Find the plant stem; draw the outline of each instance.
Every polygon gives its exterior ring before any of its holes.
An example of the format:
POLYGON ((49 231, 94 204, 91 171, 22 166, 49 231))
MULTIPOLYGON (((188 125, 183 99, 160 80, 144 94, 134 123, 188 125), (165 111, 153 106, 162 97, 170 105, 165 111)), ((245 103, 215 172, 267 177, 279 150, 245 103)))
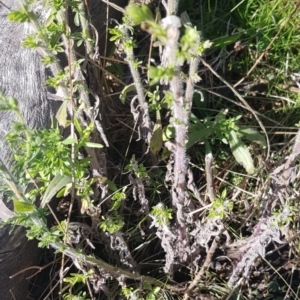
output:
POLYGON ((88 256, 77 251, 59 242, 54 242, 56 243, 51 243, 51 247, 61 252, 72 259, 77 260, 82 263, 86 265, 95 266, 105 269, 105 271, 109 272, 114 278, 124 277, 143 282, 147 282, 155 286, 158 286, 165 289, 169 289, 170 291, 179 292, 183 292, 185 288, 180 288, 170 285, 164 283, 152 277, 148 276, 144 276, 137 273, 128 271, 118 267, 113 266, 100 259, 97 259, 93 257, 88 256))
MULTIPOLYGON (((148 105, 146 101, 145 100, 145 95, 143 89, 143 87, 139 73, 134 63, 135 59, 133 51, 133 47, 129 46, 125 47, 126 57, 127 55, 126 60, 128 63, 134 82, 140 107, 140 112, 142 116, 142 123, 141 127, 142 131, 142 136, 149 145, 152 137, 151 122, 149 114, 148 105)), ((131 39, 128 33, 128 29, 125 29, 125 40, 128 41, 131 39)))
POLYGON ((198 283, 205 271, 209 266, 212 260, 213 255, 215 252, 218 246, 218 241, 217 243, 218 237, 216 237, 213 241, 211 246, 207 254, 205 261, 200 270, 195 277, 186 290, 184 295, 183 300, 185 300, 189 299, 189 295, 188 295, 198 283))

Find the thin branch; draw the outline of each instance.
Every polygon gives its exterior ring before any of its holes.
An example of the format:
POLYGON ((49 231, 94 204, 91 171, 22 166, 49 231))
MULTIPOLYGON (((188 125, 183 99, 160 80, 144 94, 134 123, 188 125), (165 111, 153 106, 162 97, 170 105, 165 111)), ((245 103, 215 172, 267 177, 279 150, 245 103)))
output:
MULTIPOLYGON (((126 57, 127 55, 126 60, 128 63, 137 93, 137 97, 138 99, 140 112, 142 116, 142 122, 141 126, 143 138, 149 145, 152 137, 152 129, 151 122, 149 114, 148 105, 145 99, 145 93, 144 95, 143 85, 141 80, 140 75, 135 64, 135 59, 132 47, 125 47, 126 57)), ((131 38, 128 33, 127 29, 124 30, 125 38, 126 40, 130 40, 131 38)))
POLYGON ((205 156, 205 169, 206 173, 207 189, 207 194, 209 198, 211 203, 213 202, 216 197, 216 195, 213 180, 213 167, 212 163, 213 161, 213 157, 211 151, 209 151, 205 156))
POLYGON ((9 10, 12 10, 10 7, 1 1, 0 2, 1 6, 2 5, 9 10))
POLYGON ((217 237, 216 236, 207 254, 205 261, 200 270, 192 281, 187 289, 184 294, 183 300, 185 300, 189 299, 189 295, 198 283, 203 275, 205 271, 209 266, 212 260, 213 255, 215 252, 218 246, 218 242, 217 242, 219 238, 217 237))

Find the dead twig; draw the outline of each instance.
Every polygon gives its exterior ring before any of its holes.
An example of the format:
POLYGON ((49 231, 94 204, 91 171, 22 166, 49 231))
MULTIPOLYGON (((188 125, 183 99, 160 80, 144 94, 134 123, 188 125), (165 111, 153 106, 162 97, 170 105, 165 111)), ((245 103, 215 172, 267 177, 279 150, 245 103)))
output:
POLYGON ((200 280, 203 275, 205 271, 209 266, 212 260, 212 257, 216 250, 218 246, 218 237, 215 237, 211 246, 207 254, 205 261, 200 270, 195 277, 185 292, 183 299, 184 300, 185 300, 189 299, 189 295, 194 288, 200 280))
POLYGON ((206 173, 207 189, 207 194, 210 199, 211 202, 213 202, 216 197, 216 195, 213 180, 213 171, 212 173, 213 164, 212 166, 213 161, 213 157, 211 152, 209 152, 205 157, 205 169, 206 173))

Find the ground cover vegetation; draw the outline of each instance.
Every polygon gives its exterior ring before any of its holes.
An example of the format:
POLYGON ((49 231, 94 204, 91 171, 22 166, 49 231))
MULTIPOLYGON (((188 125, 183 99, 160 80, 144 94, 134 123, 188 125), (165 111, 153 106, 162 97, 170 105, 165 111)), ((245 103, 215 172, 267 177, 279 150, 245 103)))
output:
MULTIPOLYGON (((108 31, 110 40, 115 43, 114 50, 100 58, 94 43, 98 35, 90 31, 89 20, 83 1, 45 1, 44 5, 51 10, 42 23, 32 1, 23 1, 23 6, 9 15, 11 20, 32 23, 37 31, 23 41, 24 46, 41 50, 43 62, 54 72, 46 83, 56 89, 63 102, 51 129, 29 130, 18 111, 17 100, 1 98, 1 109, 14 111, 20 118, 6 138, 12 147, 15 165, 12 174, 0 163, 1 176, 5 183, 1 188, 14 204, 14 211, 10 211, 1 204, 5 217, 3 223, 26 226, 28 239, 37 239, 40 247, 45 248, 44 265, 48 278, 39 299, 299 299, 299 204, 297 160, 300 150, 298 129, 299 117, 298 47, 299 43, 299 2, 286 0, 212 1, 171 1, 132 3, 124 10, 124 19, 108 31), (73 11, 72 20, 78 27, 78 32, 70 32, 67 10, 73 11), (58 60, 58 53, 64 53, 68 62, 63 69, 58 60), (89 83, 83 74, 89 74, 94 81, 89 83)), ((39 283, 37 279, 33 283, 33 291, 39 283)))

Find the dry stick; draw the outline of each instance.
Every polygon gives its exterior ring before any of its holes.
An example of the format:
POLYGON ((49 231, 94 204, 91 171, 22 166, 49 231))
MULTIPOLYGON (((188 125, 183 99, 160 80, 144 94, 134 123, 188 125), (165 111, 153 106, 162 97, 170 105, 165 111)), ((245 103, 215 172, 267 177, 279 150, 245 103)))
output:
POLYGON ((218 246, 218 241, 217 243, 218 237, 216 237, 213 241, 213 242, 207 254, 205 261, 200 270, 195 277, 186 290, 184 294, 183 300, 185 300, 189 299, 189 294, 194 288, 196 286, 203 275, 205 271, 209 266, 212 260, 213 255, 218 246))
POLYGON ((109 1, 104 0, 100 0, 103 2, 109 6, 110 6, 117 10, 118 11, 123 12, 121 13, 125 14, 125 9, 124 9, 117 5, 109 1))
POLYGON ((1 4, 6 8, 9 10, 12 10, 10 7, 1 1, 0 0, 0 4, 1 4))
POLYGON ((13 300, 17 300, 16 299, 14 295, 12 290, 11 289, 9 290, 13 300))
MULTIPOLYGON (((106 18, 105 27, 106 25, 105 39, 104 56, 104 57, 107 56, 107 44, 109 32, 109 24, 108 26, 109 20, 109 9, 110 7, 107 3, 106 8, 106 18)), ((104 58, 103 63, 103 67, 105 67, 106 63, 104 58)))
POLYGON ((207 193, 210 199, 211 203, 213 202, 216 196, 213 180, 213 174, 212 170, 213 166, 212 167, 213 157, 211 151, 205 156, 205 169, 206 173, 207 189, 207 193))
POLYGON ((251 68, 243 78, 235 84, 234 83, 234 87, 236 87, 242 83, 252 72, 260 62, 264 56, 271 47, 284 28, 286 26, 293 16, 297 11, 300 6, 300 2, 299 0, 294 9, 290 15, 286 20, 287 21, 283 22, 280 28, 277 33, 270 42, 267 47, 259 57, 251 68))
POLYGON ((268 160, 270 153, 270 144, 269 140, 268 135, 264 126, 259 118, 255 112, 250 106, 235 89, 232 85, 231 85, 221 76, 203 59, 200 56, 200 59, 204 66, 205 66, 220 80, 232 91, 235 95, 244 105, 253 115, 257 121, 260 127, 264 133, 266 138, 267 146, 267 155, 266 160, 268 160))
POLYGON ((59 260, 57 259, 53 261, 52 261, 49 263, 43 266, 31 266, 23 269, 14 274, 9 276, 10 279, 12 279, 17 276, 23 273, 24 272, 25 272, 32 269, 37 269, 37 271, 35 273, 25 279, 27 280, 35 276, 43 270, 49 266, 53 264, 59 260))

